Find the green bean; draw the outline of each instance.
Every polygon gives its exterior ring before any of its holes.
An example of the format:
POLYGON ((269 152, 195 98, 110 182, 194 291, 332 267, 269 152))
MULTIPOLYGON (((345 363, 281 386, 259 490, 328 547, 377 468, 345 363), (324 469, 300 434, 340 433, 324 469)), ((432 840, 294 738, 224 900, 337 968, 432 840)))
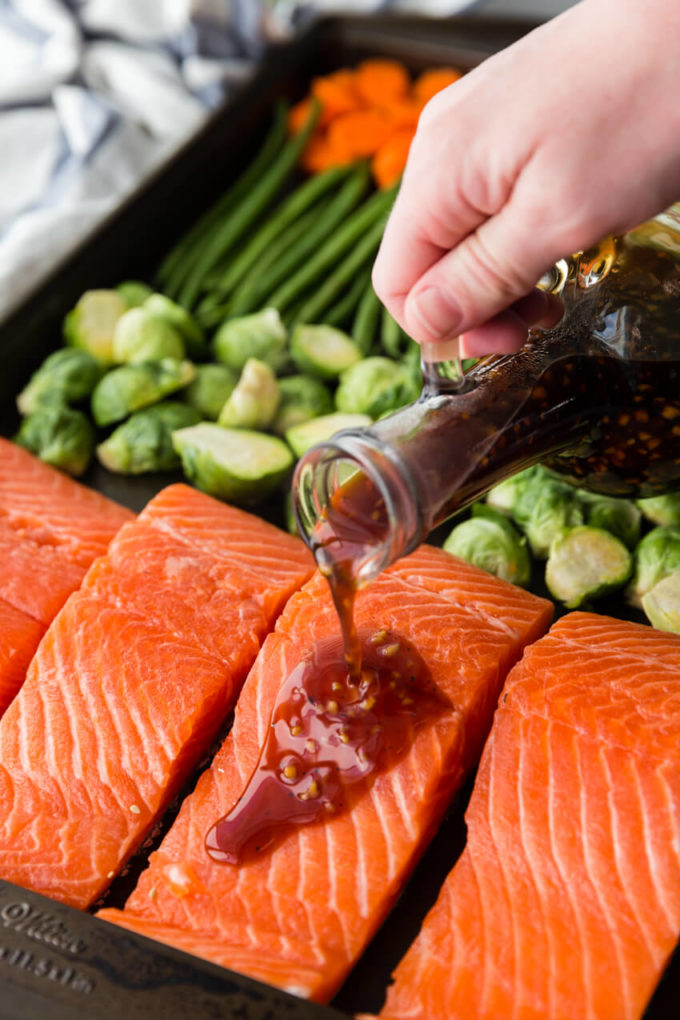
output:
POLYGON ((383 209, 378 220, 374 222, 352 249, 348 255, 325 280, 304 305, 296 317, 296 321, 313 323, 322 320, 323 314, 335 299, 342 289, 377 251, 382 237, 387 219, 388 209, 383 209))
POLYGON ((374 344, 377 329, 381 314, 382 305, 374 290, 370 279, 358 306, 351 331, 352 337, 364 356, 368 354, 374 344))
POLYGON ((294 274, 279 287, 269 299, 269 303, 283 311, 312 283, 340 261, 347 251, 359 241, 364 239, 366 231, 373 227, 378 219, 382 230, 384 226, 385 217, 394 197, 395 188, 374 194, 333 234, 328 242, 294 274))
POLYGON ((260 228, 255 232, 250 241, 230 263, 226 271, 214 287, 220 296, 226 296, 246 275, 281 232, 285 228, 296 221, 322 196, 337 185, 348 173, 348 167, 333 167, 325 172, 314 175, 293 191, 291 195, 268 217, 260 228))
POLYGON ((239 305, 240 296, 248 294, 246 283, 257 282, 270 266, 283 256, 298 238, 313 226, 326 207, 328 199, 323 199, 284 231, 262 256, 257 267, 257 273, 253 273, 243 285, 235 290, 228 299, 221 299, 216 292, 210 292, 202 300, 195 313, 201 325, 207 328, 213 328, 230 315, 243 314, 264 307, 264 303, 239 305))
POLYGON ((346 323, 359 303, 366 289, 367 284, 370 280, 370 270, 365 270, 364 272, 357 274, 355 281, 346 291, 341 298, 324 313, 323 324, 339 327, 346 323))
POLYGON ((308 119, 301 131, 287 141, 279 156, 255 184, 230 216, 201 248, 178 297, 179 303, 188 308, 192 308, 202 285, 205 276, 219 260, 243 235, 276 195, 297 165, 300 156, 318 120, 320 105, 315 103, 308 119))
POLYGON ((383 308, 382 312, 381 329, 381 343, 384 353, 392 358, 399 359, 402 354, 402 340, 405 335, 400 326, 387 310, 387 308, 383 308))
POLYGON ((191 257, 195 254, 194 250, 221 220, 247 193, 263 172, 276 157, 286 138, 288 105, 282 101, 275 105, 273 123, 258 153, 238 179, 179 240, 170 251, 161 264, 157 273, 158 282, 176 289, 181 283, 181 277, 191 263, 191 257))
POLYGON ((276 258, 268 258, 257 267, 258 271, 247 277, 233 295, 233 314, 245 314, 267 304, 273 304, 272 297, 280 286, 293 275, 312 255, 318 251, 339 225, 345 221, 364 193, 369 181, 368 168, 362 166, 350 176, 338 193, 330 200, 326 200, 327 204, 309 224, 300 224, 300 230, 293 236, 294 227, 290 228, 291 236, 286 235, 286 245, 276 252, 276 258))

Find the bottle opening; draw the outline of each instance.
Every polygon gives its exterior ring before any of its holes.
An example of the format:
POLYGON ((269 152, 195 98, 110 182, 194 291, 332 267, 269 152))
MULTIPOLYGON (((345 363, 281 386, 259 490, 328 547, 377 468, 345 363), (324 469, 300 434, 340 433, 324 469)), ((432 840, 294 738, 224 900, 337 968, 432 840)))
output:
POLYGON ((319 569, 326 574, 342 575, 358 587, 369 582, 383 569, 406 551, 405 544, 413 531, 417 512, 411 492, 392 460, 377 444, 367 442, 366 438, 346 433, 337 439, 312 449, 299 461, 293 481, 293 501, 298 528, 314 555, 319 569))

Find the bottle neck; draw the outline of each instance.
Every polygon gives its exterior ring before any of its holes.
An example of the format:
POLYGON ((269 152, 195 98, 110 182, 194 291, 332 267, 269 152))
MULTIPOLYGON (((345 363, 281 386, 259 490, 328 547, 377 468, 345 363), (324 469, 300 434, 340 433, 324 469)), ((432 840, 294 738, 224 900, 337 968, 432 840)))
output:
POLYGON ((427 535, 427 522, 423 519, 421 501, 408 463, 399 447, 383 439, 372 429, 358 431, 348 430, 338 433, 322 446, 313 448, 299 461, 293 482, 294 508, 299 530, 312 551, 321 571, 356 587, 366 584, 392 563, 415 548, 427 535))

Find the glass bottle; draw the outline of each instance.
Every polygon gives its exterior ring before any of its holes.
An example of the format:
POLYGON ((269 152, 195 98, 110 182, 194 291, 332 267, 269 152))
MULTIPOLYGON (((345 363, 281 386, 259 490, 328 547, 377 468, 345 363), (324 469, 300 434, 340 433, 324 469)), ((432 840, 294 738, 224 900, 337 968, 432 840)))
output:
POLYGON ((580 486, 612 496, 649 496, 680 487, 680 204, 622 237, 605 239, 597 248, 560 262, 542 285, 561 295, 566 312, 554 330, 533 331, 524 347, 514 355, 486 357, 459 380, 448 365, 428 370, 421 399, 363 430, 346 430, 308 452, 298 463, 293 488, 297 521, 321 568, 359 586, 424 540, 430 530, 508 476, 539 461, 580 486))

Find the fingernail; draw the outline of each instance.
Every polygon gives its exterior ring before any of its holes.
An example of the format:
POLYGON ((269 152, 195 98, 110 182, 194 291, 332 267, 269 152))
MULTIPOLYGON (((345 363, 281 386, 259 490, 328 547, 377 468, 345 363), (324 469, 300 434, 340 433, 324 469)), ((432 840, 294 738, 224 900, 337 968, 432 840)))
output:
POLYGON ((443 339, 456 334, 461 317, 460 309, 448 293, 438 288, 428 287, 413 298, 410 311, 428 333, 432 336, 443 339))

